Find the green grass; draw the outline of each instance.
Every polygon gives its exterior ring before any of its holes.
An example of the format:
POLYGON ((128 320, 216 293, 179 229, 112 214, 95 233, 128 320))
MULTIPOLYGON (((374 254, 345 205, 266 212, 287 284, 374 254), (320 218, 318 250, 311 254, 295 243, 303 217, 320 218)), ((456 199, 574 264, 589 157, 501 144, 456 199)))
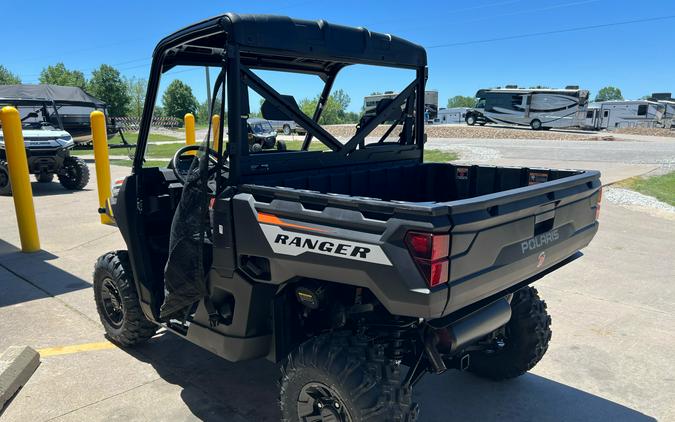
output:
MULTIPOLYGON (((146 160, 144 167, 160 167, 162 168, 167 167, 169 161, 163 160, 146 160)), ((111 165, 118 165, 127 167, 131 167, 133 164, 133 160, 122 160, 114 159, 110 161, 111 165)))
MULTIPOLYGON (((167 159, 172 158, 176 150, 183 146, 183 144, 152 144, 147 146, 146 158, 149 160, 145 163, 152 163, 157 162, 165 164, 165 162, 152 160, 162 158, 167 159)), ((424 152, 424 162, 448 162, 458 159, 458 155, 454 152, 429 149, 424 152)), ((329 148, 320 142, 315 141, 310 144, 309 151, 329 151, 329 148)), ((288 150, 300 150, 303 141, 298 140, 294 141, 285 141, 287 146, 288 150)), ((91 151, 77 151, 77 153, 84 154, 91 154, 91 151)))
POLYGON ((619 183, 619 186, 634 190, 643 194, 654 197, 661 201, 669 204, 675 206, 675 172, 673 172, 659 176, 650 177, 646 178, 636 177, 628 179, 619 183))
POLYGON ((424 154, 424 162, 447 162, 456 160, 459 158, 457 153, 449 151, 436 150, 432 149, 425 149, 424 154))
MULTIPOLYGON (((148 141, 151 142, 181 141, 185 139, 166 135, 158 134, 150 134, 148 141)), ((124 132, 124 136, 128 143, 137 143, 138 134, 137 132, 124 132)), ((121 140, 118 134, 116 137, 109 141, 109 143, 120 143, 121 140)))

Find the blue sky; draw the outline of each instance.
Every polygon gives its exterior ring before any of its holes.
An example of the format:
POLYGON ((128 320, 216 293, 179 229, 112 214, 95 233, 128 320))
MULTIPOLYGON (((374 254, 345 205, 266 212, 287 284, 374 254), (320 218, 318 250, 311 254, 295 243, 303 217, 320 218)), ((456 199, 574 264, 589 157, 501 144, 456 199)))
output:
MULTIPOLYGON (((559 87, 577 84, 594 94, 605 85, 618 85, 626 98, 637 98, 652 92, 675 92, 675 1, 579 0, 489 0, 432 2, 343 0, 332 2, 315 0, 183 1, 119 1, 104 3, 77 1, 58 2, 37 0, 29 2, 14 1, 2 8, 3 38, 15 41, 0 45, 0 63, 19 75, 25 83, 35 83, 42 67, 61 61, 69 68, 83 70, 86 76, 101 63, 114 64, 125 76, 147 78, 151 53, 157 41, 168 34, 198 20, 225 12, 282 14, 304 19, 321 19, 401 36, 428 47, 429 65, 428 89, 438 89, 442 107, 452 95, 472 95, 480 88, 511 84, 559 87), (615 23, 661 18, 662 19, 619 25, 615 23), (579 31, 575 28, 597 26, 579 31)), ((344 74, 335 85, 346 89, 352 98, 351 110, 361 109, 362 96, 374 90, 401 89, 410 78, 400 72, 355 71, 344 74)), ((297 99, 316 95, 320 86, 317 81, 278 77, 272 80, 273 85, 287 83, 281 90, 295 95, 297 99)), ((198 98, 206 98, 202 71, 190 71, 174 75, 191 84, 198 98)))

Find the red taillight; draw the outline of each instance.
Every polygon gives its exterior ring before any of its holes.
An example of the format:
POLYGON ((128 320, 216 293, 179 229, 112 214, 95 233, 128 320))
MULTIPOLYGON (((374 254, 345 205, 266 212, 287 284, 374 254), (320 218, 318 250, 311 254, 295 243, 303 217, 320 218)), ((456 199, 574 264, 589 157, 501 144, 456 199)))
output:
POLYGON ((406 244, 413 258, 429 287, 434 287, 447 282, 449 273, 449 264, 450 236, 446 234, 438 234, 418 232, 407 232, 405 239, 406 244))

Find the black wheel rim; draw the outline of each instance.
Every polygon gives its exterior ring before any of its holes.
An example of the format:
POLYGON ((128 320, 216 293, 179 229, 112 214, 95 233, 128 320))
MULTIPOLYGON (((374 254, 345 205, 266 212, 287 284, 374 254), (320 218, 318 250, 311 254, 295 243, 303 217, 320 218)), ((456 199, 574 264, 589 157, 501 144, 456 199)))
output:
POLYGON ((114 282, 111 279, 107 278, 103 282, 101 292, 101 299, 104 312, 104 316, 107 322, 115 328, 120 328, 124 319, 125 310, 121 296, 114 282))
POLYGON ((348 410, 339 394, 335 389, 318 382, 313 382, 305 385, 302 389, 298 397, 297 404, 298 417, 301 422, 351 422, 352 420, 348 410))
POLYGON ((68 163, 65 167, 64 165, 65 174, 67 178, 74 181, 78 178, 78 172, 79 172, 76 164, 74 163, 68 163))

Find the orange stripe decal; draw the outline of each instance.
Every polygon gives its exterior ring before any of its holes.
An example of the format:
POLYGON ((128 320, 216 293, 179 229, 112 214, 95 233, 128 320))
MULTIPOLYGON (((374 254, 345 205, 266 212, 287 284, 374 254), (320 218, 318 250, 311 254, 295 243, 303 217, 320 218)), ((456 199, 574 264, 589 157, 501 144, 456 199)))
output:
POLYGON ((285 222, 280 219, 275 215, 258 212, 258 219, 260 223, 270 224, 279 226, 284 227, 295 228, 305 230, 322 232, 326 232, 326 230, 300 225, 285 222))

